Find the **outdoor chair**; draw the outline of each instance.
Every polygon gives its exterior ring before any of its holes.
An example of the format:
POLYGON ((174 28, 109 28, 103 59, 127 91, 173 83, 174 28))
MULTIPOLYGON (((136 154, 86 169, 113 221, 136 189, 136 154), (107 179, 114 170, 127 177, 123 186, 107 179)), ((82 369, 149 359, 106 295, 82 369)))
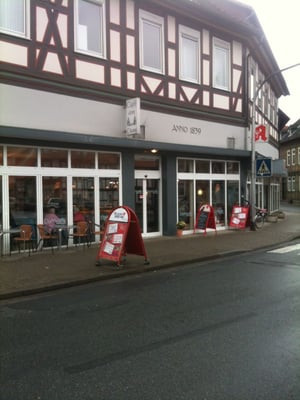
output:
POLYGON ((23 244, 24 252, 26 249, 26 245, 28 245, 29 255, 30 257, 30 253, 31 249, 33 252, 33 239, 32 241, 33 230, 31 225, 21 225, 20 228, 20 235, 13 238, 13 240, 18 246, 19 254, 20 252, 21 244, 23 244))
POLYGON ((68 235, 72 237, 73 237, 75 245, 79 244, 84 243, 84 246, 86 243, 88 247, 89 246, 88 233, 88 223, 85 221, 79 221, 76 225, 73 233, 68 235))
POLYGON ((40 224, 37 225, 37 226, 39 233, 39 241, 37 246, 37 250, 38 249, 41 242, 43 241, 41 248, 42 251, 45 244, 46 244, 50 245, 52 252, 52 254, 54 250, 53 245, 55 242, 57 246, 58 244, 58 235, 56 234, 52 234, 45 232, 45 228, 44 225, 40 224))

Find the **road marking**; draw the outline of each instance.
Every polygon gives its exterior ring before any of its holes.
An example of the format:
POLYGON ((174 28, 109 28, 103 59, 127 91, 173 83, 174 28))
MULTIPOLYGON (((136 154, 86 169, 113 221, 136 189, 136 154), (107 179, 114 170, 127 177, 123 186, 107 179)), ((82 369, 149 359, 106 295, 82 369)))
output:
MULTIPOLYGON (((292 245, 285 247, 270 251, 267 252, 270 253, 278 253, 282 254, 290 252, 297 250, 299 250, 300 248, 300 244, 295 244, 297 245, 292 245)), ((300 253, 298 254, 299 256, 300 254, 300 253)))

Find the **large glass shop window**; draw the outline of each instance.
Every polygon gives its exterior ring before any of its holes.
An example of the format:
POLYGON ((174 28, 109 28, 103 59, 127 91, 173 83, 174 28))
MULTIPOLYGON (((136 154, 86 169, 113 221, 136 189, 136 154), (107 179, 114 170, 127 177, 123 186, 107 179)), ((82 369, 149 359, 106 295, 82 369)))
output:
POLYGON ((100 201, 100 222, 101 228, 103 228, 108 215, 113 209, 119 206, 119 178, 100 178, 100 197, 99 195, 100 201))
POLYGON ((220 180, 215 180, 213 181, 212 182, 212 205, 214 209, 215 218, 216 220, 216 224, 221 226, 225 224, 225 182, 220 180))
POLYGON ((56 214, 63 222, 67 223, 67 182, 66 177, 43 177, 43 218, 49 210, 50 208, 54 208, 56 214))
POLYGON ((89 221, 94 221, 94 177, 73 177, 72 181, 73 197, 73 221, 75 224, 80 221, 84 220, 89 221))
POLYGON ((193 229, 194 223, 194 189, 193 191, 194 184, 194 180, 180 180, 178 183, 178 221, 184 221, 187 225, 187 229, 193 229))
POLYGON ((227 219, 229 223, 231 217, 233 206, 240 203, 239 198, 239 181, 228 181, 227 184, 227 219))
POLYGON ((210 182, 207 180, 197 180, 196 183, 196 215, 201 205, 206 204, 210 204, 210 182))
POLYGON ((9 176, 9 200, 10 222, 10 228, 17 227, 23 224, 31 225, 33 229, 33 238, 37 237, 36 236, 36 178, 31 176, 9 176))

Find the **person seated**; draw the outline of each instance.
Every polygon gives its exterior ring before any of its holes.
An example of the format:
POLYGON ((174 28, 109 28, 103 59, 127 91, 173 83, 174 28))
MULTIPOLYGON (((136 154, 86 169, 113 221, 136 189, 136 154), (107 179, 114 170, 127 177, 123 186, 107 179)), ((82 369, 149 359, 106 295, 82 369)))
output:
POLYGON ((60 218, 56 215, 55 210, 55 208, 54 207, 50 207, 45 215, 43 223, 45 228, 45 232, 49 233, 50 235, 54 230, 55 232, 55 227, 58 222, 59 224, 60 218))
POLYGON ((74 205, 74 213, 73 220, 75 224, 81 221, 85 221, 85 217, 84 216, 81 212, 78 206, 76 205, 74 205))

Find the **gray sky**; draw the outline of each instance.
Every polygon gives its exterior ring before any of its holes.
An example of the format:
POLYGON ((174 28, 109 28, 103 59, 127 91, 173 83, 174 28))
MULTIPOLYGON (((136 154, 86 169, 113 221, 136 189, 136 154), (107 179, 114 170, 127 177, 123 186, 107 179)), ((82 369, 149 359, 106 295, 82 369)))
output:
MULTIPOLYGON (((300 29, 299 25, 300 5, 300 0, 286 0, 282 1, 266 0, 238 0, 241 2, 251 5, 254 9, 261 24, 278 65, 281 69, 300 62, 300 29)), ((300 65, 290 70, 283 72, 283 76, 287 84, 290 94, 289 96, 281 96, 279 100, 279 106, 285 114, 291 118, 288 124, 291 124, 300 118, 300 65)))

